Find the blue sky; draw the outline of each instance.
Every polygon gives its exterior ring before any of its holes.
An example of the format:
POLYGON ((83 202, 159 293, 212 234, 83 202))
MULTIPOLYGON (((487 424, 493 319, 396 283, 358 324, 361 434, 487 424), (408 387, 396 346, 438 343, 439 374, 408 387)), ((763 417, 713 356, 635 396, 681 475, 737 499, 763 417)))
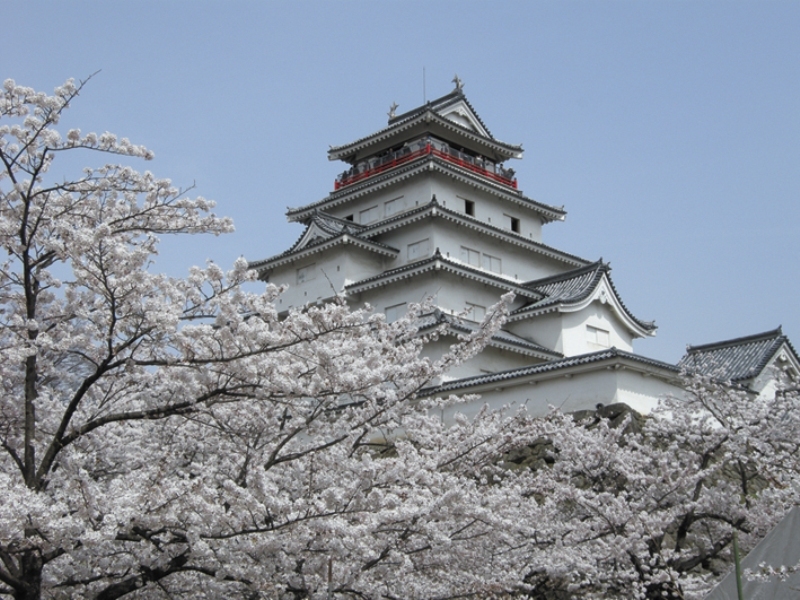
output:
POLYGON ((159 266, 175 275, 210 258, 226 267, 239 255, 256 260, 285 250, 302 230, 284 222, 285 208, 323 199, 343 165, 326 161, 327 146, 346 143, 384 126, 389 105, 397 101, 401 113, 423 103, 423 68, 428 99, 450 92, 455 72, 463 79, 467 96, 497 139, 525 145, 524 159, 512 162, 522 190, 535 200, 567 208, 567 221, 546 226, 545 242, 582 257, 610 261, 616 286, 633 314, 659 324, 657 338, 637 342, 636 352, 674 363, 686 346, 769 330, 779 325, 800 346, 798 259, 800 242, 800 2, 356 2, 16 2, 4 0, 0 77, 49 91, 68 77, 83 78, 99 70, 64 121, 64 126, 118 133, 155 150, 156 160, 139 165, 218 202, 217 212, 234 217, 237 232, 220 238, 185 238, 162 243, 159 266))

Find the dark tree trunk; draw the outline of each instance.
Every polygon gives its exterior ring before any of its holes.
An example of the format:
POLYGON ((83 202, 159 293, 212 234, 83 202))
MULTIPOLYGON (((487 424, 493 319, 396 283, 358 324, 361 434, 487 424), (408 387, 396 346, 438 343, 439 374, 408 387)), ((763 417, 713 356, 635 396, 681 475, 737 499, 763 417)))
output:
POLYGON ((41 596, 41 590, 43 563, 41 556, 36 550, 29 550, 24 553, 21 559, 20 564, 22 575, 21 579, 22 587, 14 590, 14 600, 40 600, 41 596))

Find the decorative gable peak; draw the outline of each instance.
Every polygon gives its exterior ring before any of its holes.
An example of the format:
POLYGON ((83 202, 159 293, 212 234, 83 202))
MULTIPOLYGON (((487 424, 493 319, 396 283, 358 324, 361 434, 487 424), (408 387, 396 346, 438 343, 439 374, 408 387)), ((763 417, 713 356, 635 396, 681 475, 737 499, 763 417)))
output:
POLYGON ((397 104, 393 103, 390 108, 388 125, 391 126, 414 118, 428 112, 447 119, 463 128, 490 140, 495 140, 489 130, 467 98, 463 91, 464 84, 456 74, 453 80, 456 87, 449 93, 439 98, 427 102, 423 105, 401 114, 396 115, 397 104))
POLYGON ((464 148, 474 155, 483 157, 499 164, 511 158, 522 158, 523 150, 521 145, 509 144, 494 138, 487 127, 463 93, 463 83, 455 77, 456 88, 447 94, 401 114, 397 114, 398 104, 394 103, 389 107, 387 127, 367 136, 341 146, 330 146, 328 153, 329 160, 340 160, 352 164, 378 157, 407 143, 430 135, 459 148, 464 148))
POLYGON ((485 137, 492 138, 491 134, 485 128, 464 97, 463 99, 438 113, 443 117, 465 128, 475 132, 485 137))

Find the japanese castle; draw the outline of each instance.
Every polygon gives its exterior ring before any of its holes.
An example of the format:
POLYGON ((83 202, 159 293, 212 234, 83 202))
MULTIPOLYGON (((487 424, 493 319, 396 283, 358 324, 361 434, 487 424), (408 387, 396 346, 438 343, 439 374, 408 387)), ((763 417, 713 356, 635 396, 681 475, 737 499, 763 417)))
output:
POLYGON ((707 371, 720 365, 707 359, 714 353, 757 393, 767 385, 764 375, 774 363, 800 370, 800 359, 780 330, 695 348, 676 366, 635 354, 634 340, 655 335, 656 325, 635 315, 625 304, 613 284, 609 264, 582 258, 543 243, 543 226, 565 218, 565 210, 527 197, 506 161, 522 158, 522 147, 496 140, 464 94, 462 81, 456 77, 453 92, 400 115, 393 104, 386 128, 349 143, 329 148, 328 159, 343 161, 347 167, 334 181, 333 190, 320 201, 287 210, 287 219, 305 226, 296 243, 282 254, 249 263, 263 280, 290 286, 277 301, 280 310, 325 301, 339 294, 354 306, 369 303, 392 321, 405 313, 407 305, 432 297, 435 309, 424 321, 423 328, 444 327, 447 334, 425 347, 430 356, 440 356, 460 334, 472 331, 505 292, 515 293, 510 318, 482 353, 450 371, 429 394, 478 393, 488 404, 524 403, 535 413, 545 412, 552 404, 567 412, 621 402, 646 413, 662 395, 677 393, 681 367, 703 366, 707 371))

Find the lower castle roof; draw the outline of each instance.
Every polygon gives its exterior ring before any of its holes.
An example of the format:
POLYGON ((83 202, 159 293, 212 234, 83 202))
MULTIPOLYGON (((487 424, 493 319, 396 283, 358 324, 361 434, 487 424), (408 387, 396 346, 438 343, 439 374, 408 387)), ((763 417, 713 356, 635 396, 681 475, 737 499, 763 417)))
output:
POLYGON ((725 381, 740 382, 754 378, 762 372, 781 347, 785 346, 792 355, 796 363, 800 361, 795 350, 780 327, 773 330, 753 335, 707 344, 687 347, 687 353, 679 361, 678 366, 691 372, 712 376, 725 381))

